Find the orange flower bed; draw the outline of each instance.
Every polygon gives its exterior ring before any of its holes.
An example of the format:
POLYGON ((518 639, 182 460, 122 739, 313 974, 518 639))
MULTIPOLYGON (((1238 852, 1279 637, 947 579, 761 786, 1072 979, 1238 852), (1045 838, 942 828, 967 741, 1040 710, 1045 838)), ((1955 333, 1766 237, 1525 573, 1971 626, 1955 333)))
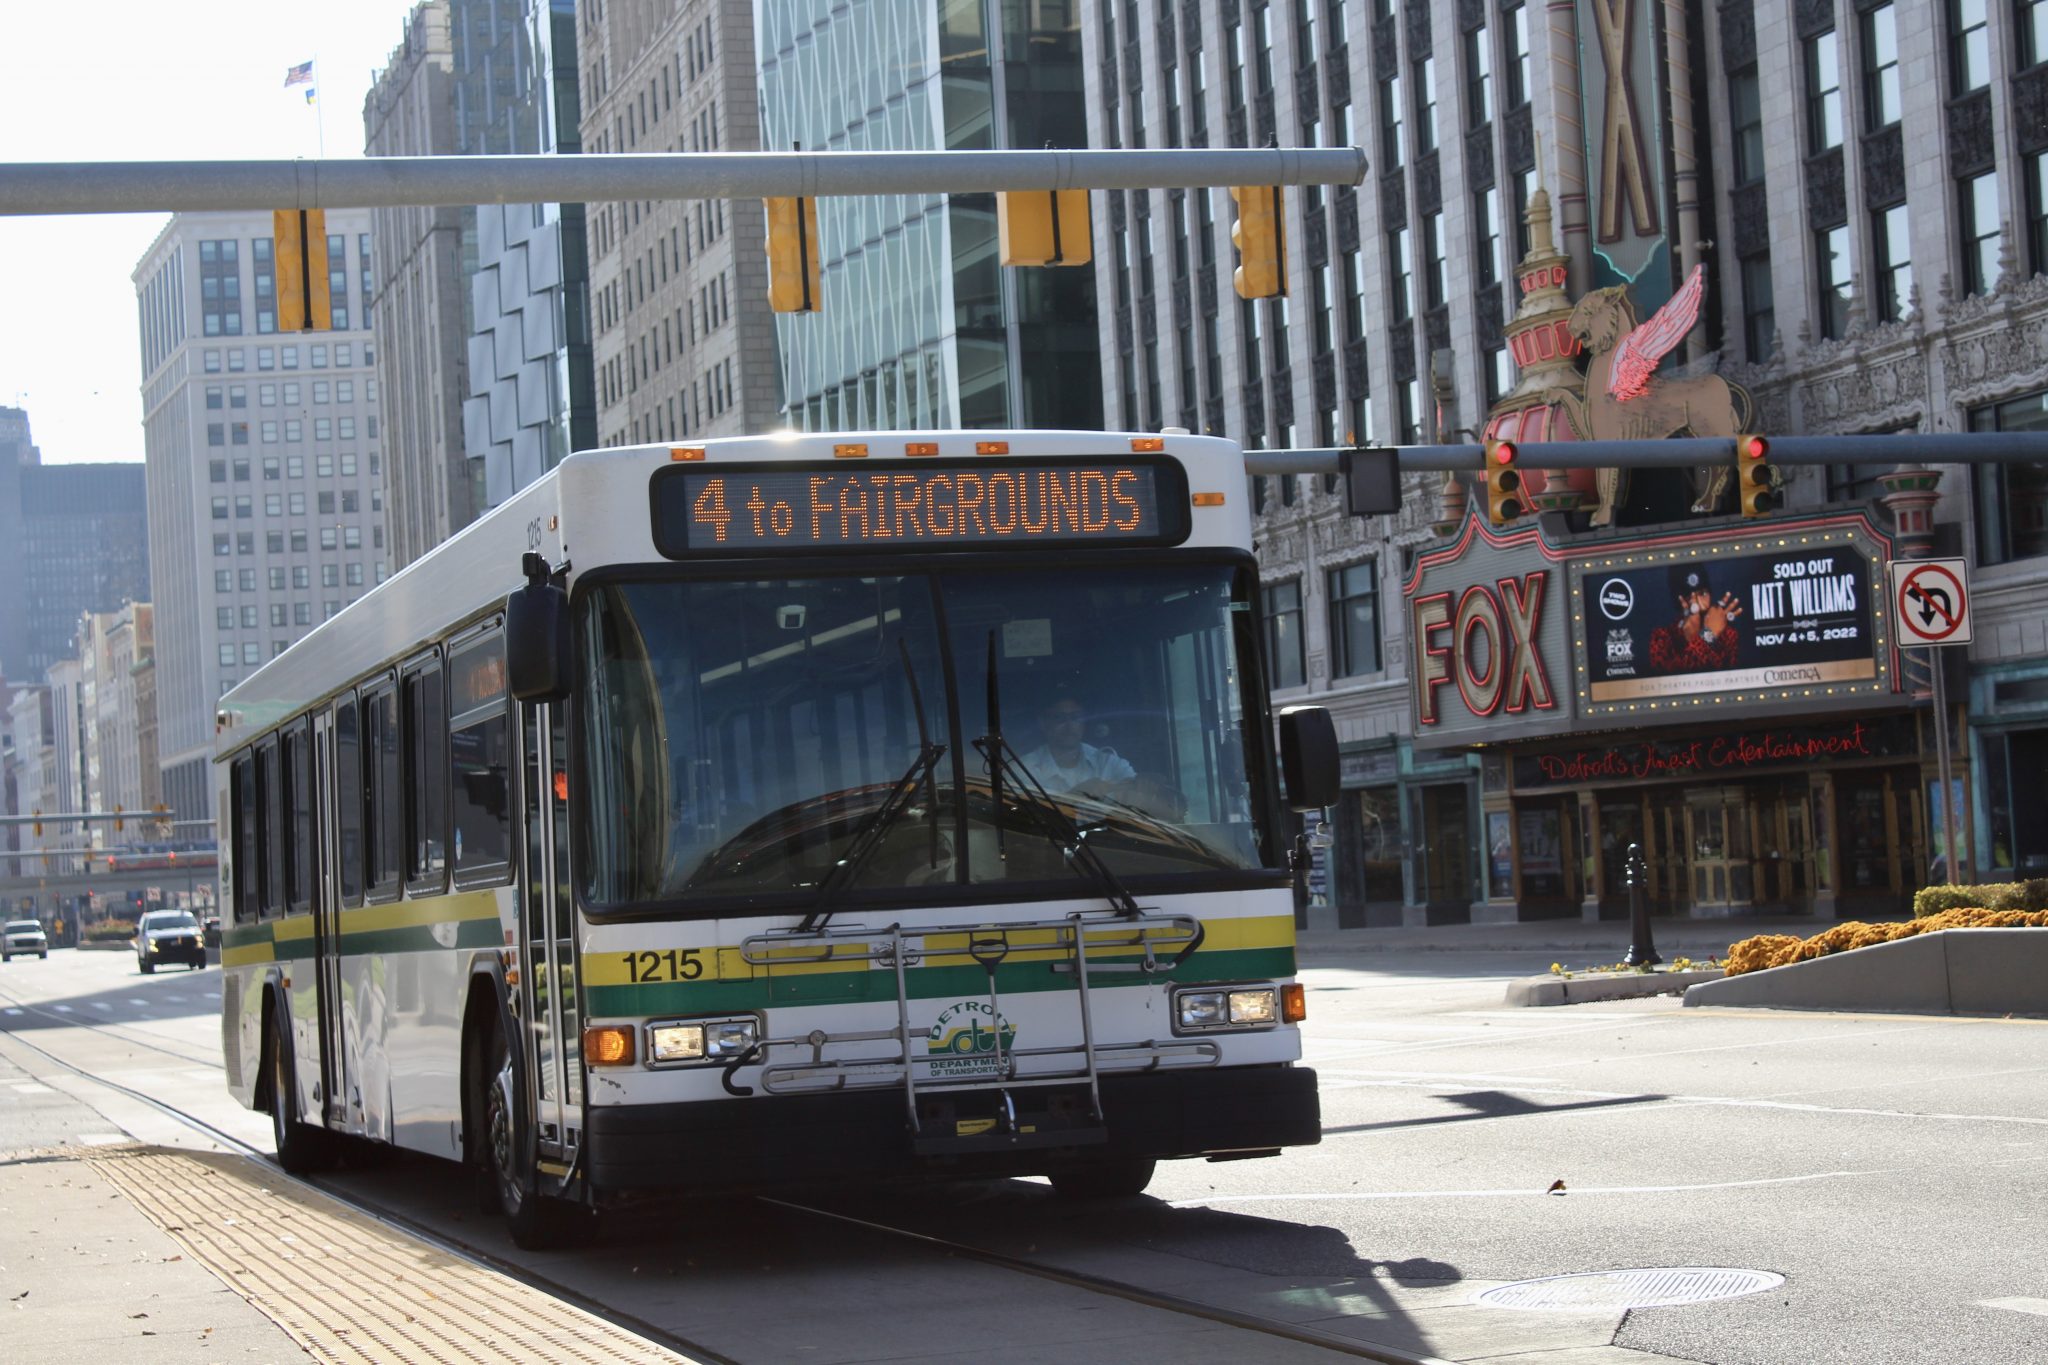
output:
POLYGON ((1728 952, 1726 974, 1731 976, 1771 967, 1786 965, 1860 947, 1902 939, 1925 932, 1971 927, 2048 927, 2048 912, 2033 912, 1961 908, 1902 922, 1873 924, 1854 921, 1840 923, 1808 939, 1789 935, 1760 935, 1732 944, 1728 952))

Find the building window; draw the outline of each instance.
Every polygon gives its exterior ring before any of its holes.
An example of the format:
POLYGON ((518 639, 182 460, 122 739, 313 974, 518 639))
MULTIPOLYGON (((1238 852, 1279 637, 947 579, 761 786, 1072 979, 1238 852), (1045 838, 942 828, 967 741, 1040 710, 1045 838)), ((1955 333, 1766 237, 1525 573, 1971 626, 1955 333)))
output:
POLYGON ((1264 587, 1262 592, 1265 621, 1265 638, 1270 686, 1276 690, 1304 686, 1305 679, 1302 602, 1300 580, 1291 579, 1264 587))
MULTIPOLYGON (((1972 473, 1979 560, 1987 565, 2048 554, 2048 460, 2022 463, 1979 465, 1972 473)), ((1974 431, 2048 431, 2048 393, 2040 393, 1970 411, 1969 428, 1974 431)))
POLYGON ((1886 3, 1862 15, 1865 126, 1868 131, 1877 131, 1899 122, 1901 103, 1899 65, 1894 4, 1886 3))
POLYGON ((1518 4, 1502 13, 1506 26, 1509 54, 1504 74, 1506 79, 1505 104, 1508 109, 1517 109, 1529 102, 1532 86, 1532 63, 1527 5, 1518 4))
POLYGON ((1729 92, 1736 184, 1745 185, 1761 181, 1765 174, 1764 146, 1760 86, 1757 68, 1753 64, 1729 75, 1729 92))
POLYGON ((1474 195, 1475 278, 1479 288, 1490 288, 1501 279, 1500 254, 1499 192, 1497 188, 1487 188, 1474 195))
POLYGON ((2048 59, 2048 0, 2021 0, 2019 7, 2021 26, 2019 64, 2022 69, 2030 68, 2048 59))
POLYGON ((1901 320, 1908 309, 1912 285, 1911 248, 1906 205, 1901 203, 1876 212, 1873 217, 1873 237, 1876 319, 1881 322, 1901 320))
POLYGON ((1381 143, 1382 157, 1388 170, 1395 169, 1406 163, 1405 138, 1402 101, 1401 78, 1397 75, 1380 82, 1381 143))
POLYGON ((1438 145, 1437 108, 1434 62, 1433 56, 1424 58, 1414 64, 1417 112, 1415 147, 1417 155, 1426 155, 1436 150, 1438 145))
POLYGON ((1990 78, 1990 58, 1988 38, 1988 0, 1948 0, 1951 97, 1961 96, 1988 85, 1990 78))
POLYGON ((1493 95, 1491 73, 1490 30, 1483 23, 1464 35, 1467 101, 1466 119, 1473 126, 1485 125, 1493 119, 1493 95))
POLYGON ((1403 226, 1389 235, 1389 293, 1390 321, 1397 323, 1409 320, 1413 314, 1412 278, 1409 256, 1411 231, 1403 226))
MULTIPOLYGON (((2048 274, 2048 151, 2029 156, 2025 163, 2026 185, 2027 238, 2029 250, 2028 268, 2035 274, 2048 274)), ((2048 0, 2041 0, 2042 9, 2048 10, 2048 0)))
POLYGON ((1426 306, 1432 310, 1446 304, 1448 293, 1445 215, 1440 211, 1428 215, 1424 222, 1425 269, 1424 274, 1426 306))
POLYGON ((1353 677, 1377 672, 1381 669, 1376 561, 1371 560, 1329 572, 1330 646, 1334 677, 1353 677))
POLYGON ((1997 283, 2000 271, 1999 258, 2002 244, 1996 171, 1992 171, 1959 182, 1963 291, 1967 295, 1988 293, 1997 283))
POLYGON ((1821 229, 1815 233, 1816 273, 1822 338, 1839 340, 1847 332, 1852 288, 1849 239, 1847 224, 1821 229))
POLYGON ((1840 146, 1843 134, 1837 34, 1833 29, 1805 39, 1809 154, 1816 153, 1840 146))
POLYGON ((1773 353, 1775 341, 1775 321, 1772 273, 1768 253, 1742 258, 1740 267, 1743 293, 1744 329, 1747 357, 1753 363, 1761 363, 1773 353))

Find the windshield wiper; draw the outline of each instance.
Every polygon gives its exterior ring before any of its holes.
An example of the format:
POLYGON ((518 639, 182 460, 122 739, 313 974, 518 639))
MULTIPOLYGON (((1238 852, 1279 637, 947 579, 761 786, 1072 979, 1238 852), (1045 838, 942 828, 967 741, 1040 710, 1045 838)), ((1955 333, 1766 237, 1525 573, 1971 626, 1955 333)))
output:
POLYGON ((1143 912, 1127 888, 1087 842, 1087 836, 1045 788, 1002 734, 996 639, 994 630, 989 633, 987 704, 989 732, 973 741, 988 763, 999 853, 1002 857, 1003 821, 1002 799, 1006 774, 1020 801, 1050 818, 1067 840, 1062 851, 1067 862, 1094 883, 1107 900, 1128 918, 1139 918, 1143 912))
POLYGON ((891 788, 881 805, 871 812, 854 832, 842 856, 820 886, 817 900, 798 928, 801 933, 819 928, 832 915, 832 906, 882 844, 883 839, 905 809, 911 793, 923 784, 930 820, 930 863, 934 868, 938 865, 939 837, 931 775, 947 747, 931 740, 923 708, 921 692, 906 644, 898 640, 920 734, 919 754, 891 788))

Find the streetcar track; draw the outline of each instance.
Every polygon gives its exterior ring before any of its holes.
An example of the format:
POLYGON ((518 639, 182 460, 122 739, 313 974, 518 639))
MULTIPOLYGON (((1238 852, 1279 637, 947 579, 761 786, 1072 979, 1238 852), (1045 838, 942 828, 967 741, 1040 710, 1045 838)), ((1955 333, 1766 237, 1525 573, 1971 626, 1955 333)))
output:
MULTIPOLYGON (((17 1032, 8 1031, 9 1038, 71 1074, 137 1102, 200 1133, 231 1152, 261 1163, 276 1176, 304 1185, 393 1230, 562 1300, 584 1311, 708 1365, 742 1365, 742 1358, 720 1352, 497 1254, 329 1180, 292 1176, 279 1167, 273 1155, 173 1104, 78 1066, 17 1032)), ((1386 1365, 1446 1365, 1437 1358, 1411 1354, 1316 1329, 1209 1304, 1103 1276, 1031 1260, 918 1231, 777 1197, 756 1195, 755 1201, 793 1214, 833 1222, 932 1251, 1163 1312, 1386 1365)), ((147 1047, 186 1062, 218 1069, 215 1059, 198 1059, 115 1032, 122 1024, 96 1024, 82 1017, 62 1015, 16 999, 16 1003, 63 1024, 109 1034, 122 1042, 147 1047)))

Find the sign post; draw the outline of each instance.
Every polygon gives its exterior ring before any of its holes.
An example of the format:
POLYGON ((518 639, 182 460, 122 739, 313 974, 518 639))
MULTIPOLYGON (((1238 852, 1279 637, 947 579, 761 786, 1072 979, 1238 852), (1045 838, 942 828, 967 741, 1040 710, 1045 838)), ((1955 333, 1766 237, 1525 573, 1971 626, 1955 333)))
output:
POLYGON ((1969 611, 1968 566, 1964 558, 1894 560, 1890 567, 1894 622, 1900 643, 1928 648, 1936 724, 1936 747, 1944 855, 1944 880, 1953 884, 1957 878, 1948 711, 1943 660, 1933 650, 1972 642, 1974 626, 1969 611))

